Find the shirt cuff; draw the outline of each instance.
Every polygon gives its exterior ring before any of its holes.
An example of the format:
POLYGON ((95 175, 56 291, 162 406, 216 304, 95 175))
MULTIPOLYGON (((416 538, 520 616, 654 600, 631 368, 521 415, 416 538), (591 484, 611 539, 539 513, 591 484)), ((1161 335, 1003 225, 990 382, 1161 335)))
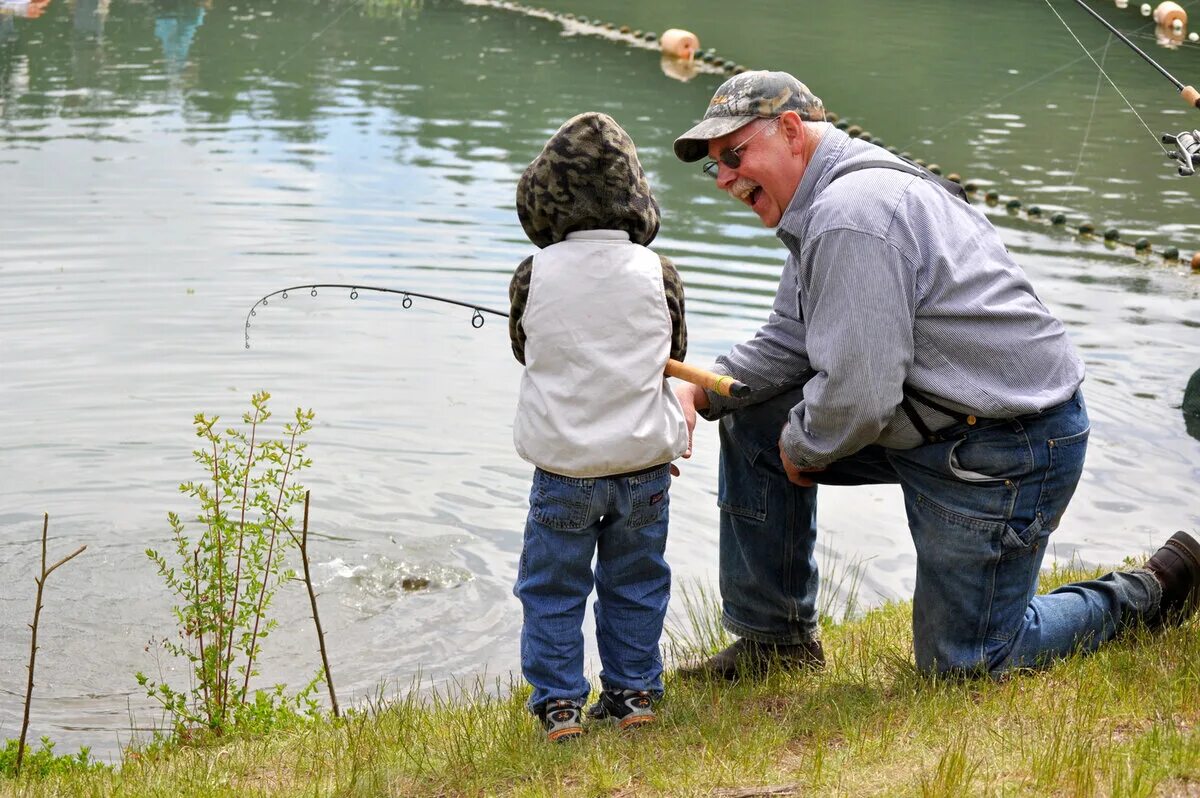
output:
POLYGON ((824 468, 834 462, 833 458, 815 456, 805 448, 803 439, 794 422, 789 420, 782 430, 780 439, 783 450, 794 465, 801 469, 817 469, 824 468))

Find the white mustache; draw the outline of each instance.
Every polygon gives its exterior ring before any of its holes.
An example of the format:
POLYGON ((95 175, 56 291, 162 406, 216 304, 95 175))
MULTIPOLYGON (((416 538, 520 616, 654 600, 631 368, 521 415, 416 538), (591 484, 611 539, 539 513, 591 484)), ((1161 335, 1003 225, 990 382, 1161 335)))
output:
POLYGON ((757 182, 745 177, 738 177, 733 184, 729 186, 726 190, 731 197, 737 200, 742 201, 753 189, 758 187, 757 182))

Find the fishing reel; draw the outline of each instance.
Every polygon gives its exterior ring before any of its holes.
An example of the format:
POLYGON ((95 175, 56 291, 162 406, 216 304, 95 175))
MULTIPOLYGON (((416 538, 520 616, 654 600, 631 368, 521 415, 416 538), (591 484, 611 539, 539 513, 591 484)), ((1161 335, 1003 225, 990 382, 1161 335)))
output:
POLYGON ((1190 176, 1195 174, 1196 168, 1200 166, 1200 130, 1184 131, 1177 134, 1162 134, 1162 142, 1166 144, 1172 144, 1178 147, 1177 151, 1168 152, 1168 157, 1180 162, 1177 173, 1181 176, 1190 176))

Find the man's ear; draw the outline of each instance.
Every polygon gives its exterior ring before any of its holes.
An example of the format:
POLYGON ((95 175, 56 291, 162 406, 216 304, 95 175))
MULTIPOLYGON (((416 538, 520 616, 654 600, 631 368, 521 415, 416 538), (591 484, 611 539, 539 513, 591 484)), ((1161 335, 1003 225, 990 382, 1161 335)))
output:
POLYGON ((789 110, 784 112, 779 118, 780 128, 788 142, 790 151, 794 154, 798 154, 804 151, 806 135, 806 129, 799 115, 794 111, 789 110))

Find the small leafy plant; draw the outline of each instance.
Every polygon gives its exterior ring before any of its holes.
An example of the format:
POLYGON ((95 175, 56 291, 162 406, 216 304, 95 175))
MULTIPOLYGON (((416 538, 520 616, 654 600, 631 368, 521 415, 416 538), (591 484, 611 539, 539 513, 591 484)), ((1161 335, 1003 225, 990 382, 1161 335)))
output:
POLYGON ((297 546, 290 510, 306 493, 295 477, 311 464, 301 439, 311 428, 314 412, 298 408, 278 440, 263 434, 264 424, 272 417, 267 405, 271 395, 264 391, 251 396, 252 409, 241 417, 245 428, 219 430, 219 418, 196 414, 194 421, 195 433, 204 443, 193 453, 206 474, 203 481, 181 483, 180 491, 199 502, 199 534, 194 539, 177 513, 168 514, 175 544, 175 561, 151 548, 146 553, 177 600, 172 610, 179 628, 175 638, 160 641, 166 652, 188 662, 190 687, 180 690, 139 672, 136 681, 167 710, 177 733, 186 738, 201 728, 221 734, 236 729, 251 732, 264 730, 278 721, 316 711, 314 695, 321 672, 296 696, 286 696, 283 685, 251 694, 250 685, 265 640, 278 624, 268 614, 276 590, 296 575, 284 564, 288 551, 297 546))
MULTIPOLYGON (((53 751, 55 745, 48 736, 42 736, 40 749, 27 748, 20 773, 27 777, 42 777, 71 774, 93 770, 107 770, 108 766, 92 758, 88 747, 83 747, 74 755, 56 755, 53 751)), ((0 749, 0 777, 14 777, 17 773, 19 743, 18 739, 6 739, 0 749)))

